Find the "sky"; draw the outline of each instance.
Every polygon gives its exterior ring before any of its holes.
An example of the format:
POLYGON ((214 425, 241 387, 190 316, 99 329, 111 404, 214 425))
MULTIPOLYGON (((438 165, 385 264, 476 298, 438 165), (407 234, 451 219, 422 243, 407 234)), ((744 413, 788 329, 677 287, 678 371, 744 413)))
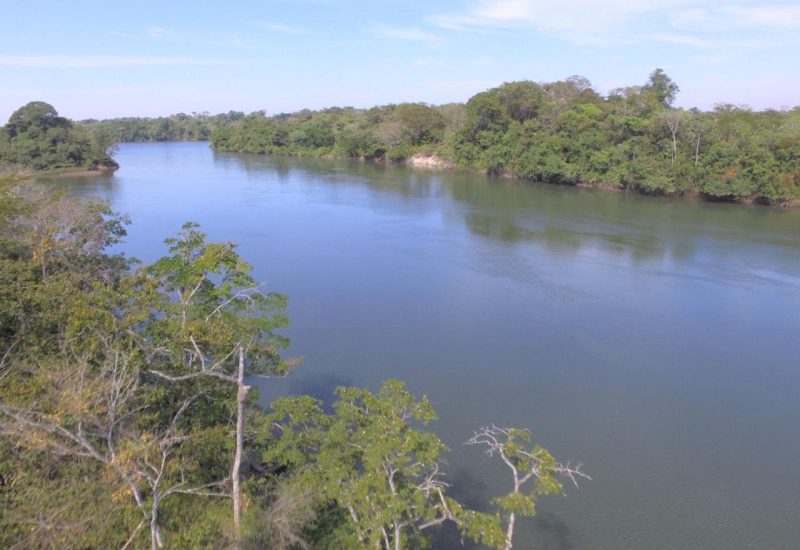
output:
POLYGON ((800 105, 800 0, 398 0, 268 0, 188 1, 0 0, 0 124, 17 108, 34 99, 53 104, 61 115, 76 119, 166 115, 181 112, 265 111, 272 113, 337 106, 365 107, 407 101, 432 103, 463 102, 476 93, 505 82, 526 79, 544 83, 576 75, 587 77, 600 93, 645 82, 652 69, 661 68, 681 87, 677 105, 707 109, 719 102, 779 109, 800 105))

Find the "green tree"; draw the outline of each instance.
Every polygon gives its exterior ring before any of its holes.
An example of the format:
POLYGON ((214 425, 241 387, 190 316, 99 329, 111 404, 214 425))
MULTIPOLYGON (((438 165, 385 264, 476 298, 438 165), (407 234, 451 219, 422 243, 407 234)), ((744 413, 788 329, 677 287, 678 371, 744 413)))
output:
POLYGON ((642 92, 653 97, 657 105, 663 108, 667 108, 671 106, 680 90, 679 86, 660 68, 656 68, 650 75, 648 81, 642 89, 642 92))
POLYGON ((186 223, 178 237, 167 239, 171 255, 161 259, 145 270, 145 275, 160 297, 156 307, 157 313, 145 335, 152 348, 151 368, 146 372, 170 382, 190 382, 201 378, 218 380, 235 387, 236 419, 234 449, 231 472, 234 530, 238 538, 240 532, 242 507, 241 469, 244 458, 245 411, 251 386, 246 382, 246 376, 273 377, 286 375, 298 361, 285 361, 278 352, 289 344, 286 339, 277 335, 275 331, 289 325, 285 313, 286 297, 278 294, 263 292, 249 274, 251 267, 236 254, 234 243, 208 243, 196 224, 186 223))
POLYGON ((414 424, 426 425, 436 417, 427 397, 417 401, 399 381, 387 381, 376 394, 360 388, 338 388, 332 414, 326 414, 319 403, 308 397, 283 398, 276 401, 266 424, 274 430, 275 439, 266 444, 265 460, 289 466, 296 484, 314 488, 321 506, 333 504, 343 512, 329 537, 343 547, 398 549, 428 546, 431 542, 426 531, 445 522, 454 522, 465 536, 495 547, 504 539, 496 516, 468 510, 446 494, 447 488, 441 469, 441 454, 445 447, 435 434, 417 429, 414 424))
POLYGON ((465 444, 485 447, 487 455, 500 458, 512 475, 513 487, 510 493, 493 501, 504 511, 506 525, 505 538, 502 546, 503 550, 512 549, 516 517, 533 517, 536 512, 536 502, 539 496, 563 493, 563 485, 559 477, 567 477, 577 488, 579 479, 592 479, 582 471, 580 465, 562 464, 557 462, 550 452, 539 445, 531 445, 531 435, 527 430, 516 428, 502 428, 493 425, 479 429, 465 444))

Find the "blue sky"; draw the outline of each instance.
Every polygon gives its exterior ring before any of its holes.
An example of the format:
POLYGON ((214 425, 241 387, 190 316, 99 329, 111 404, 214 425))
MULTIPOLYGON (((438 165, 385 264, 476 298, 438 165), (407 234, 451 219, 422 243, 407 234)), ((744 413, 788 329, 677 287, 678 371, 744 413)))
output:
POLYGON ((70 119, 163 115, 176 113, 266 110, 271 113, 338 105, 367 106, 404 101, 436 103, 465 100, 473 94, 508 80, 554 81, 575 74, 586 76, 600 92, 644 82, 652 68, 661 67, 680 85, 679 106, 709 108, 718 102, 750 105, 756 109, 800 106, 800 1, 714 0, 449 0, 441 1, 327 0, 227 1, 139 0, 135 2, 0 0, 0 122, 5 121, 14 109, 33 99, 48 101, 70 119))

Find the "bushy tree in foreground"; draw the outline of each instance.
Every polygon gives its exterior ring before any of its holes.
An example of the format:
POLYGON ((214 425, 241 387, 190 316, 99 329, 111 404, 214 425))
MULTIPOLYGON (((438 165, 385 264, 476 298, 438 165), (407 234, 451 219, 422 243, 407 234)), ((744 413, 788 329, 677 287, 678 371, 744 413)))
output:
POLYGON ((449 495, 442 455, 446 448, 436 435, 421 429, 436 417, 427 397, 417 400, 400 381, 389 380, 375 394, 361 388, 339 388, 332 412, 327 414, 318 402, 307 396, 281 398, 273 403, 273 411, 266 419, 267 441, 264 445, 264 461, 285 467, 286 482, 300 494, 313 494, 319 509, 338 510, 327 523, 315 525, 307 534, 313 539, 323 538, 330 547, 401 549, 428 547, 433 541, 430 530, 447 522, 454 524, 464 537, 494 548, 511 549, 516 516, 534 516, 537 496, 559 493, 564 489, 558 477, 589 478, 579 468, 560 464, 544 449, 537 445, 529 448, 530 436, 526 430, 491 427, 480 430, 467 444, 486 445, 490 455, 499 457, 510 468, 514 483, 511 493, 494 501, 501 511, 493 514, 468 509, 449 495))

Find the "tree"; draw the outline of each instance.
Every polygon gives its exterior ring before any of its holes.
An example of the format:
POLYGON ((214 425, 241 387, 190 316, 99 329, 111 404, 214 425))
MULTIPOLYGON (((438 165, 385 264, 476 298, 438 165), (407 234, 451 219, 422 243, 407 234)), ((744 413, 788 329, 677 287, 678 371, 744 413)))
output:
POLYGON ((648 81, 641 90, 645 93, 652 96, 659 107, 663 108, 667 108, 671 106, 680 89, 665 72, 660 68, 656 68, 650 75, 648 81))
POLYGON ((447 495, 448 484, 444 482, 440 454, 446 448, 435 434, 414 428, 413 423, 425 425, 436 417, 427 397, 417 401, 399 381, 389 380, 374 394, 361 388, 338 388, 332 414, 326 414, 318 402, 308 397, 284 398, 275 402, 267 423, 274 431, 265 452, 265 460, 289 466, 297 484, 314 488, 322 506, 330 502, 344 512, 332 537, 347 547, 395 549, 429 546, 426 531, 445 522, 453 522, 466 537, 494 546, 504 539, 495 516, 469 510, 447 495))
POLYGON ((424 104, 405 103, 397 106, 394 113, 397 118, 404 127, 406 138, 411 145, 418 145, 426 143, 430 143, 441 139, 441 133, 445 127, 445 122, 444 118, 438 111, 424 104))
POLYGON ((160 297, 156 319, 145 334, 153 349, 149 374, 171 382, 186 382, 202 378, 219 380, 236 387, 236 414, 234 453, 231 469, 234 531, 240 536, 242 503, 241 474, 244 450, 245 408, 251 387, 245 382, 248 375, 263 377, 285 376, 298 362, 282 360, 279 351, 289 343, 274 331, 289 324, 285 312, 286 298, 280 294, 262 292, 249 273, 252 268, 237 255, 234 243, 208 243, 196 224, 186 223, 178 237, 166 239, 171 255, 159 260, 144 272, 160 297))
POLYGON ((0 163, 15 164, 38 170, 79 167, 92 168, 100 164, 117 167, 109 155, 112 142, 107 138, 94 142, 85 126, 73 123, 67 119, 59 116, 55 108, 46 103, 37 101, 29 103, 13 113, 5 127, 0 130, 0 163))
POLYGON ((557 476, 567 477, 577 487, 579 478, 592 479, 581 471, 580 465, 561 464, 556 461, 549 451, 538 445, 530 447, 531 435, 527 430, 516 428, 501 428, 493 425, 479 429, 465 444, 483 446, 489 456, 498 456, 511 472, 513 483, 512 491, 507 495, 494 500, 506 514, 506 526, 503 550, 512 549, 516 516, 531 517, 536 513, 535 506, 538 496, 563 493, 563 485, 557 476), (525 486, 530 484, 530 488, 525 492, 525 486))
POLYGON ((504 83, 498 90, 500 100, 504 106, 509 116, 516 121, 521 123, 535 117, 543 102, 544 96, 541 86, 533 82, 527 81, 504 83))
MULTIPOLYGON (((680 130, 687 117, 685 112, 681 110, 669 110, 669 111, 658 112, 658 118, 664 122, 668 128, 670 132, 672 146, 671 149, 671 169, 674 174, 675 168, 675 164, 678 152, 678 143, 677 138, 680 130)), ((698 136, 697 145, 699 149, 699 138, 698 136)))
POLYGON ((58 127, 68 128, 71 124, 67 119, 60 117, 54 107, 44 102, 38 101, 33 101, 18 109, 11 115, 6 125, 6 129, 12 139, 21 134, 28 132, 32 129, 40 132, 44 132, 51 128, 58 127))

